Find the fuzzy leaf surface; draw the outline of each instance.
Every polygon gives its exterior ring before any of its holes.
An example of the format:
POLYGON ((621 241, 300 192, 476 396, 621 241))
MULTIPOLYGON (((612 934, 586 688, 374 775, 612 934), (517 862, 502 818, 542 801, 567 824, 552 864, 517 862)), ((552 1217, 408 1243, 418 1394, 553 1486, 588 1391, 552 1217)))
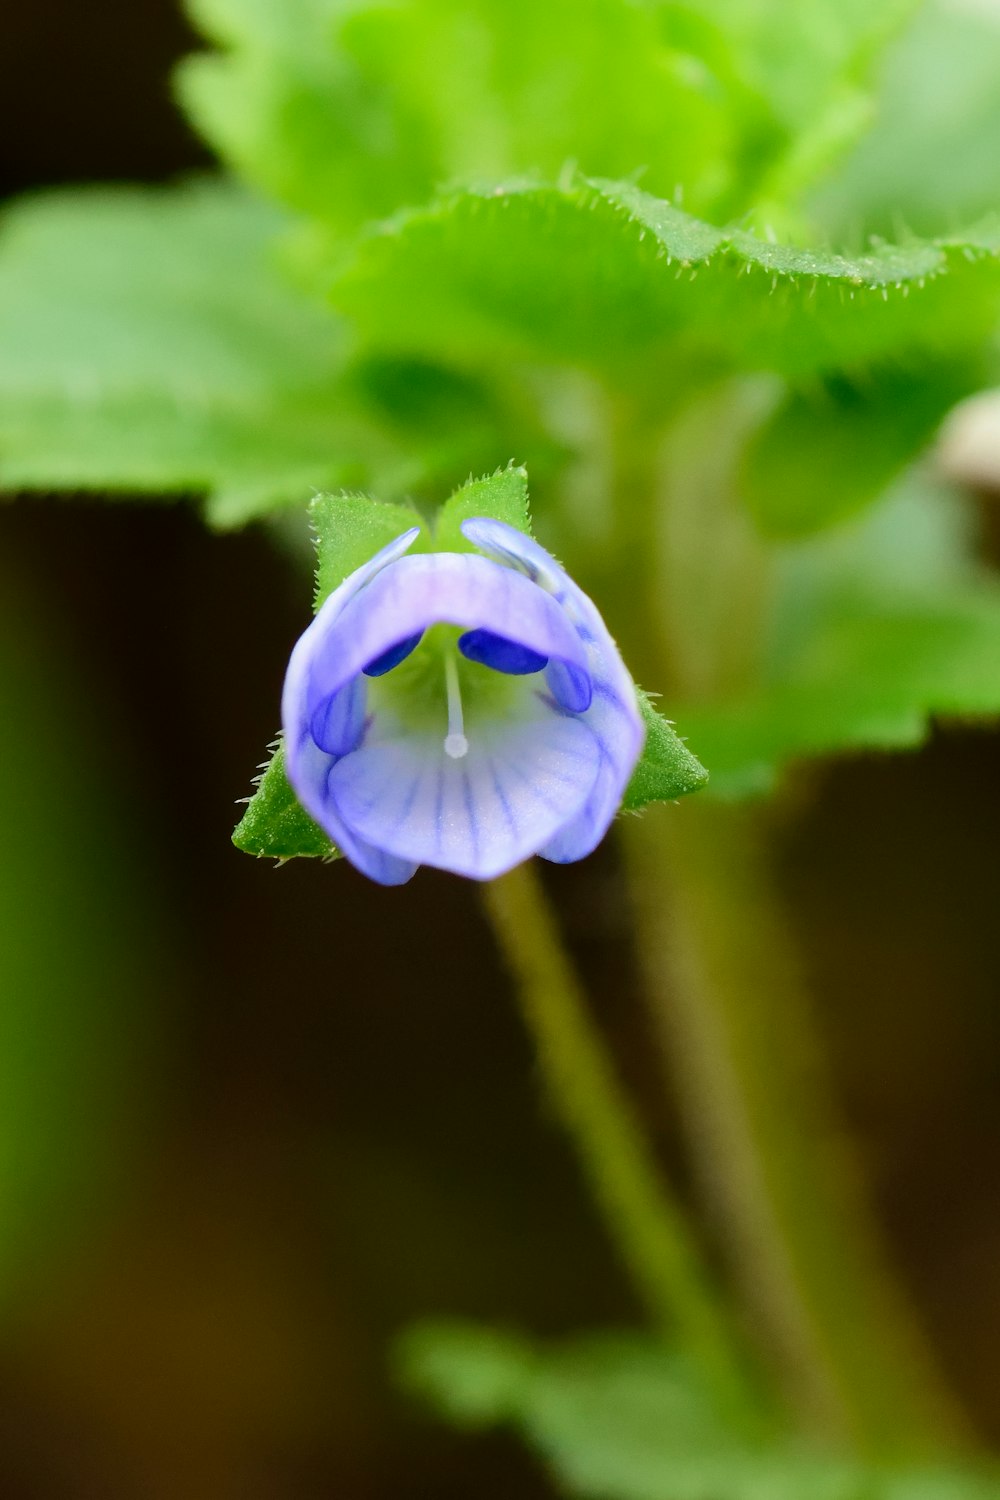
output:
POLYGON ((527 471, 522 467, 511 466, 479 479, 472 479, 453 493, 440 508, 435 519, 435 542, 440 550, 460 552, 475 550, 459 529, 464 521, 481 517, 499 520, 531 536, 532 532, 528 493, 527 471))
POLYGON ((179 94, 196 126, 231 165, 248 179, 337 234, 429 197, 441 182, 489 179, 529 170, 556 177, 570 159, 593 171, 617 176, 645 166, 651 187, 667 192, 683 181, 693 203, 703 205, 728 184, 736 136, 720 83, 669 19, 674 8, 617 0, 404 0, 389 7, 371 0, 188 0, 192 17, 219 50, 190 58, 179 71, 179 94))
POLYGON ((800 378, 906 355, 929 362, 979 344, 1000 309, 1000 220, 953 238, 876 248, 855 258, 770 243, 743 230, 715 228, 626 182, 579 181, 561 186, 518 184, 448 195, 427 208, 403 214, 367 235, 334 286, 334 300, 375 346, 423 354, 481 369, 505 360, 584 367, 624 390, 677 396, 677 383, 734 370, 773 371, 800 378))
POLYGON ((637 689, 639 704, 646 730, 646 738, 642 753, 625 793, 622 805, 624 811, 637 811, 654 802, 671 801, 699 790, 709 781, 709 773, 674 730, 673 725, 658 712, 645 692, 637 689))
POLYGON ((338 849, 303 809, 289 783, 284 768, 284 752, 279 744, 258 782, 256 790, 232 836, 233 843, 244 853, 283 860, 296 857, 340 858, 338 849))
POLYGON ((316 547, 316 583, 315 606, 317 610, 335 589, 379 551, 414 526, 424 528, 424 535, 415 539, 410 552, 426 550, 427 535, 422 518, 412 507, 381 502, 366 495, 325 495, 314 497, 310 505, 309 514, 316 547))
POLYGON ((371 422, 339 387, 343 339, 335 319, 287 284, 273 262, 273 242, 284 221, 274 210, 224 182, 201 181, 174 189, 90 189, 51 193, 13 205, 0 219, 0 485, 7 489, 82 489, 169 494, 209 492, 211 515, 221 524, 235 524, 282 503, 307 499, 314 488, 352 482, 379 447, 371 422))

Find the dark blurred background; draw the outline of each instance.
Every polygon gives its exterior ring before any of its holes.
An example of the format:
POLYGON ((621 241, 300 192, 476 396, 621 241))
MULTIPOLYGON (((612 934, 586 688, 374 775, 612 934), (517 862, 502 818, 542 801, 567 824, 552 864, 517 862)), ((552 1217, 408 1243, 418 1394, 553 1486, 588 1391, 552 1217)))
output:
MULTIPOLYGON (((114 1500, 374 1500, 552 1495, 546 1476, 511 1440, 452 1436, 394 1392, 387 1364, 392 1337, 414 1317, 452 1313, 521 1324, 544 1334, 637 1320, 637 1309, 538 1092, 533 1062, 470 884, 426 871, 401 891, 383 892, 346 867, 253 863, 229 845, 235 806, 274 732, 286 653, 307 619, 309 586, 262 532, 213 538, 186 507, 30 498, 0 509, 0 1493, 5 1500, 86 1495, 114 1500)), ((1000 737, 972 727, 937 736, 921 755, 851 761, 809 780, 779 830, 781 869, 844 1101, 899 1263, 954 1381, 988 1432, 1000 1442, 1000 958, 998 896, 1000 737)), ((106 178, 157 181, 209 164, 169 99, 169 66, 195 43, 170 0, 7 0, 0 15, 0 194, 106 178)), ((546 874, 600 1016, 664 1158, 685 1181, 675 1125, 643 1018, 614 846, 585 863, 546 874)))

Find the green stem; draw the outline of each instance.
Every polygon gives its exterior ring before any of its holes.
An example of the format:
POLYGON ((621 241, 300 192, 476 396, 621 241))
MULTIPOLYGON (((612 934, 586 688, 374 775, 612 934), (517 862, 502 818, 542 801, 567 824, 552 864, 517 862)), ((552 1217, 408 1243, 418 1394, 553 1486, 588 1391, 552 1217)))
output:
POLYGON ((484 887, 484 902, 499 946, 511 973, 527 1026, 532 1034, 547 1087, 563 1125, 571 1137, 608 1228, 646 1306, 660 1328, 697 1361, 734 1420, 749 1425, 758 1406, 736 1348, 730 1323, 702 1266, 683 1213, 669 1192, 588 1012, 580 985, 565 953, 542 886, 533 868, 526 864, 484 887))
POLYGON ((956 1438, 962 1424, 938 1377, 910 1309, 889 1269, 832 1098, 806 995, 771 886, 757 814, 704 800, 627 824, 641 947, 653 1011, 666 1039, 693 1149, 749 1312, 805 1425, 871 1453, 919 1452, 956 1438))

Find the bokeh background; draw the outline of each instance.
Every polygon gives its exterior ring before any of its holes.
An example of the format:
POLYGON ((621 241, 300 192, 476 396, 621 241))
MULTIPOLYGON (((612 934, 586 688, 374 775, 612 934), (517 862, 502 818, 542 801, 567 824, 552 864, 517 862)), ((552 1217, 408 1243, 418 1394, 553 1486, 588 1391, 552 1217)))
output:
MULTIPOLYGON (((116 505, 56 498, 15 502, 0 510, 0 1493, 7 1499, 92 1496, 116 1500, 403 1500, 554 1495, 546 1475, 511 1439, 451 1435, 394 1390, 388 1360, 393 1337, 417 1316, 463 1314, 553 1333, 637 1321, 638 1311, 539 1093, 534 1067, 472 887, 428 871, 400 891, 382 892, 345 867, 253 863, 228 843, 236 807, 274 730, 285 659, 308 614, 308 583, 262 532, 213 538, 183 505, 116 505)), ((1000 1442, 1000 735, 972 726, 937 735, 920 755, 850 760, 803 779, 776 834, 781 873, 845 1106, 897 1261, 952 1378, 987 1432, 1000 1442)), ((209 163, 169 100, 169 68, 193 43, 172 0, 7 0, 0 12, 0 194, 102 179, 160 181, 209 163)), ((640 1000, 613 840, 584 865, 545 873, 599 1015, 663 1157, 685 1186, 683 1152, 640 1000)))

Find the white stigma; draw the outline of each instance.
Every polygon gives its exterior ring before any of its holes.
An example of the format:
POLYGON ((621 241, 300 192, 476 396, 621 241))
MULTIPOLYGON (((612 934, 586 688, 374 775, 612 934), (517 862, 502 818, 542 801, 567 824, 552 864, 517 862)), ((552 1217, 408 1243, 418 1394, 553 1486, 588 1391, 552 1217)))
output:
POLYGON ((454 759, 460 759, 468 753, 468 742, 464 732, 464 724, 461 695, 457 666, 454 655, 448 654, 445 658, 445 674, 447 694, 448 720, 448 732, 444 742, 445 754, 454 759))

